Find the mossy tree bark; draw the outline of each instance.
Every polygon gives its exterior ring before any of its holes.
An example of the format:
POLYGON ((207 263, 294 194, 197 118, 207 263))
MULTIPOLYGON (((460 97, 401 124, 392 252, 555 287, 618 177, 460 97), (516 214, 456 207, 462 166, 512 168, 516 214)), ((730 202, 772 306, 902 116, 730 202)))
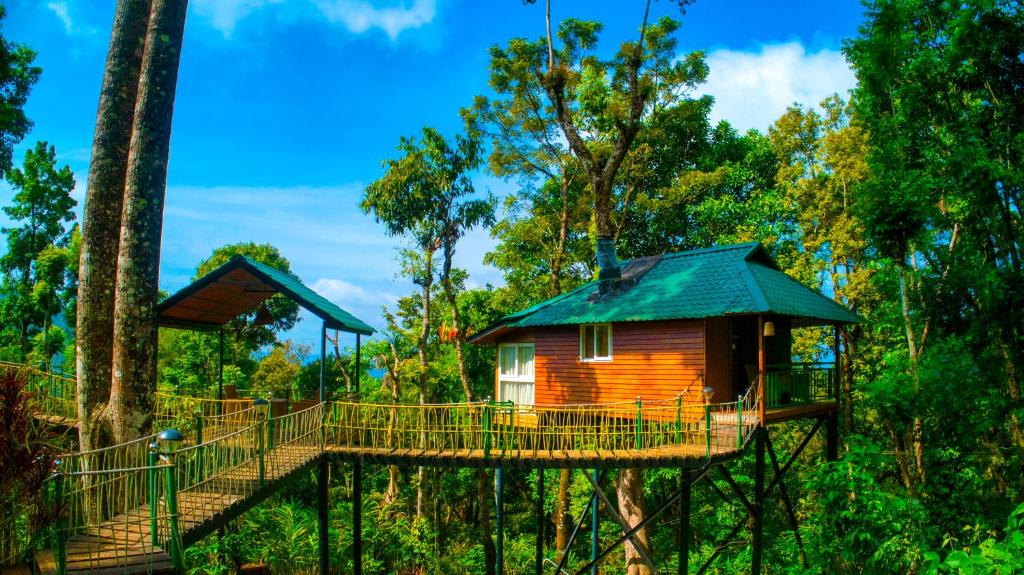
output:
POLYGON ((113 372, 111 381, 110 408, 114 439, 119 442, 137 437, 149 431, 152 419, 152 396, 156 381, 157 331, 156 318, 161 234, 172 117, 187 6, 187 0, 154 0, 147 37, 128 162, 116 281, 114 317, 113 372))
POLYGON ((76 331, 76 365, 81 448, 85 450, 103 447, 110 437, 105 410, 110 394, 113 347, 113 319, 117 259, 126 171, 137 93, 152 0, 120 0, 117 5, 101 91, 96 123, 84 211, 80 260, 76 331))

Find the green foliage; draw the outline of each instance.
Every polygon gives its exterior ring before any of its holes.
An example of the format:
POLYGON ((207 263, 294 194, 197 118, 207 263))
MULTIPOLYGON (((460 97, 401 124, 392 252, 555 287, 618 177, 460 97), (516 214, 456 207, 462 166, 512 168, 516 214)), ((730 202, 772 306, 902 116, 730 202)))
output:
POLYGON ((289 396, 292 388, 299 375, 303 360, 309 355, 309 347, 297 345, 289 340, 281 344, 274 346, 268 354, 261 358, 251 377, 251 388, 261 396, 270 395, 280 398, 289 396))
POLYGON ((10 206, 4 206, 3 211, 16 225, 2 229, 7 241, 7 252, 0 257, 0 272, 3 276, 0 292, 0 319, 3 325, 0 343, 25 353, 35 350, 37 356, 47 361, 64 345, 51 345, 47 339, 54 316, 74 304, 77 283, 78 243, 77 227, 68 228, 67 224, 73 221, 76 202, 70 195, 76 183, 69 167, 57 168, 55 147, 39 142, 26 152, 23 167, 11 170, 6 176, 16 191, 10 206))
MULTIPOLYGON (((33 124, 26 116, 23 109, 32 87, 36 82, 41 72, 41 68, 32 65, 35 59, 36 53, 25 45, 13 43, 0 36, 0 111, 0 177, 7 177, 13 162, 13 147, 21 141, 29 131, 33 124)), ((0 4, 0 26, 6 15, 6 8, 0 4)))

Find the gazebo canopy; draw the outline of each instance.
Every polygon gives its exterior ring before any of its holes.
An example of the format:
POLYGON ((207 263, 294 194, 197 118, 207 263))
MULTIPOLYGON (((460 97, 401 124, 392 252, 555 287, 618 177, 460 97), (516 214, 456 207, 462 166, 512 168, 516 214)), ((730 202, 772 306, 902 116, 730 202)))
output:
POLYGON ((258 310, 265 301, 276 294, 282 294, 323 320, 325 328, 363 335, 373 335, 373 328, 312 290, 295 277, 241 255, 236 255, 230 261, 200 278, 161 302, 157 307, 158 321, 160 326, 200 330, 216 330, 237 317, 258 310))

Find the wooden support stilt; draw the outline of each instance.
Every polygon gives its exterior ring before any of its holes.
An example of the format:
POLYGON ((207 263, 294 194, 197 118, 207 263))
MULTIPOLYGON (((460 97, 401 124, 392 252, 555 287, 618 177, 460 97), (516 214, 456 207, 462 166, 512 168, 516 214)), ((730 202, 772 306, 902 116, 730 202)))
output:
POLYGON ((329 534, 328 499, 329 463, 326 457, 321 457, 318 466, 317 481, 318 507, 319 564, 320 575, 329 575, 329 534))
POLYGON ((775 476, 778 480, 778 484, 782 500, 792 529, 794 534, 804 567, 809 566, 799 530, 799 524, 786 487, 784 477, 772 444, 769 436, 766 442, 767 451, 772 464, 775 476))
POLYGON ((839 444, 839 428, 838 411, 825 416, 826 434, 826 457, 827 461, 836 461, 838 458, 839 444))
POLYGON ((761 425, 756 431, 755 444, 755 485, 753 506, 752 545, 752 561, 751 565, 752 575, 760 575, 762 571, 763 541, 763 516, 765 485, 765 443, 768 429, 761 425))
POLYGON ((535 506, 536 526, 535 571, 536 575, 543 575, 544 546, 545 520, 544 506, 545 494, 545 472, 542 467, 536 470, 537 476, 537 497, 535 506))

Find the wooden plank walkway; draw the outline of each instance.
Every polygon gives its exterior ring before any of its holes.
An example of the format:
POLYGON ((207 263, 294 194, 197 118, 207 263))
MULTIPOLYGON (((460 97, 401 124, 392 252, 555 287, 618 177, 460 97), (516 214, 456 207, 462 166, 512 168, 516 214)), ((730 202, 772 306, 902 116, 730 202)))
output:
MULTIPOLYGON (((178 493, 178 522, 183 540, 192 539, 191 534, 201 530, 209 531, 212 526, 221 524, 235 507, 243 505, 261 491, 272 491, 287 477, 321 455, 320 447, 284 445, 268 451, 264 456, 265 475, 262 487, 259 476, 257 460, 253 459, 190 487, 178 493)), ((175 573, 171 558, 163 548, 152 545, 149 506, 144 505, 71 537, 67 542, 67 574, 111 575, 117 573, 137 573, 165 574, 175 573)), ((53 550, 45 550, 35 554, 39 573, 45 575, 56 574, 58 570, 53 550)))
MULTIPOLYGON (((577 450, 507 449, 491 449, 487 458, 482 449, 396 449, 327 445, 326 452, 344 461, 363 460, 379 464, 440 467, 529 468, 635 468, 668 467, 700 468, 708 463, 708 452, 705 446, 690 445, 614 451, 577 450)), ((719 461, 733 458, 740 453, 739 448, 727 441, 713 447, 711 451, 711 461, 719 461)), ((735 431, 730 440, 735 443, 735 431)))

